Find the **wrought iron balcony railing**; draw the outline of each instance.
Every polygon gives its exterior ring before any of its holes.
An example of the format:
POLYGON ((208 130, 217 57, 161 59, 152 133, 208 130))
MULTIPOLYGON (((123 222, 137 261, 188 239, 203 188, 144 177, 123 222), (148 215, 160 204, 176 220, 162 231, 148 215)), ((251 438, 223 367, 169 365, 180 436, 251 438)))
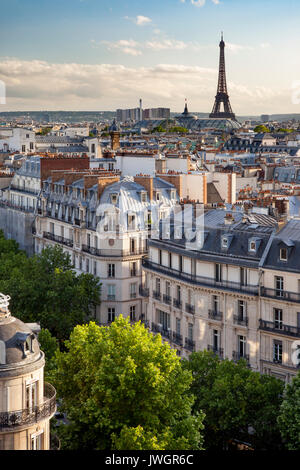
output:
POLYGON ((24 426, 31 425, 47 418, 49 418, 55 413, 56 409, 56 389, 51 385, 45 382, 44 387, 44 395, 43 400, 41 404, 31 408, 27 408, 20 410, 10 411, 4 412, 0 412, 0 429, 19 427, 24 426))
POLYGON ((52 241, 54 241, 65 245, 71 247, 73 247, 73 240, 67 239, 61 236, 59 236, 49 232, 43 232, 43 237, 52 241))
POLYGON ((263 287, 261 287, 260 290, 260 295, 264 297, 275 298, 280 300, 289 301, 293 302, 300 303, 300 293, 287 291, 282 289, 275 289, 263 287))
POLYGON ((211 319, 219 321, 222 321, 223 315, 223 313, 218 311, 212 310, 208 310, 208 317, 211 319))
POLYGON ((236 282, 223 280, 222 281, 218 281, 213 278, 209 278, 187 273, 170 268, 156 263, 151 261, 147 258, 143 258, 142 263, 143 267, 183 281, 197 285, 203 286, 207 286, 219 289, 241 292, 246 293, 250 295, 258 295, 259 291, 259 285, 245 285, 236 282))
POLYGON ((139 292, 142 297, 149 297, 149 288, 144 287, 146 286, 140 285, 139 288, 139 292))
POLYGON ((182 301, 178 299, 174 298, 173 299, 173 306, 179 309, 183 308, 182 307, 182 301))
POLYGON ((243 317, 242 317, 239 315, 234 315, 234 323, 237 324, 241 325, 242 326, 248 326, 248 318, 247 316, 243 317))
POLYGON ((157 300, 161 300, 161 292, 159 291, 153 291, 153 297, 157 300))
POLYGON ((101 249, 89 246, 89 245, 82 244, 82 251, 89 253, 95 256, 104 257, 123 257, 127 256, 144 255, 145 253, 145 248, 131 250, 113 249, 115 248, 107 249, 101 249))
POLYGON ((235 351, 233 351, 232 355, 233 361, 236 361, 234 362, 241 360, 239 359, 243 359, 247 361, 248 364, 249 362, 249 355, 244 353, 243 355, 242 353, 235 351))
POLYGON ((221 358, 223 358, 224 351, 223 348, 212 346, 214 345, 208 345, 207 349, 208 351, 212 351, 215 354, 221 358))
POLYGON ((163 297, 163 302, 166 304, 171 305, 172 301, 171 297, 168 295, 164 294, 163 297))
POLYGON ((188 338, 185 338, 185 349, 189 350, 190 352, 194 352, 195 350, 195 341, 192 340, 188 338))
POLYGON ((195 312, 195 306, 188 303, 187 304, 186 302, 185 307, 186 312, 191 313, 189 314, 194 314, 195 312))
POLYGON ((176 332, 173 332, 172 335, 172 342, 179 346, 182 346, 183 344, 183 340, 182 335, 176 332))
POLYGON ((295 326, 292 326, 276 322, 268 321, 260 319, 259 322, 259 327, 261 330, 273 332, 277 334, 283 335, 287 336, 298 337, 300 338, 300 328, 295 326))
POLYGON ((172 336, 171 331, 170 329, 166 329, 163 325, 154 323, 152 322, 151 326, 151 330, 156 333, 160 333, 163 337, 170 339, 171 339, 172 336))

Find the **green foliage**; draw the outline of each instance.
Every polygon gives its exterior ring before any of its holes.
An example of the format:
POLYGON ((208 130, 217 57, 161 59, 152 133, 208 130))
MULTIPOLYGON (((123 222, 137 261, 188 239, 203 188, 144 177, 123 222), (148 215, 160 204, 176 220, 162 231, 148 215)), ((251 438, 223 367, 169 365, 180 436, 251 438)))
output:
POLYGON ((83 326, 76 326, 66 344, 67 352, 58 352, 56 356, 57 366, 54 383, 63 402, 63 406, 71 422, 62 432, 61 436, 63 448, 77 449, 197 449, 202 447, 202 439, 201 435, 203 414, 191 415, 193 398, 188 392, 193 377, 190 371, 182 369, 181 362, 175 351, 171 349, 169 344, 162 342, 160 335, 155 336, 147 331, 140 322, 132 325, 121 316, 108 327, 99 327, 93 322, 83 326))
POLYGON ((36 135, 40 135, 44 136, 48 134, 52 129, 51 127, 45 127, 41 129, 41 131, 36 133, 36 135))
POLYGON ((91 318, 91 314, 100 300, 100 288, 99 279, 90 274, 83 274, 77 275, 72 266, 69 255, 65 253, 60 246, 48 247, 40 254, 28 258, 24 252, 19 251, 11 240, 3 240, 0 234, 0 292, 11 295, 10 309, 13 315, 25 322, 40 322, 42 328, 47 328, 61 343, 68 338, 75 325, 83 323, 91 318))
POLYGON ((173 126, 175 127, 171 127, 168 131, 168 132, 173 133, 187 133, 188 131, 188 129, 184 127, 178 126, 173 126))
POLYGON ((59 349, 59 345, 57 339, 53 337, 48 329, 41 329, 38 335, 38 342, 39 340, 41 350, 45 353, 45 380, 52 382, 52 374, 56 367, 56 363, 55 359, 56 353, 59 349))
POLYGON ((287 384, 284 394, 283 402, 282 402, 278 419, 278 423, 279 425, 282 438, 288 450, 300 450, 300 373, 295 377, 290 384, 287 384))
POLYGON ((276 132, 289 133, 295 132, 294 131, 294 129, 284 128, 283 128, 276 129, 276 132))
POLYGON ((255 133, 269 133, 270 131, 270 129, 264 125, 259 125, 255 127, 254 130, 255 133))
POLYGON ((166 132, 166 129, 164 128, 160 125, 155 127, 154 127, 151 132, 152 133, 161 133, 166 132))
POLYGON ((277 417, 281 401, 284 386, 283 382, 275 378, 252 371, 247 366, 246 361, 242 360, 236 363, 227 359, 222 361, 211 352, 195 352, 183 364, 186 369, 192 371, 194 380, 190 390, 195 396, 194 412, 201 410, 206 414, 204 422, 205 428, 204 444, 206 449, 226 449, 231 438, 251 443, 255 449, 277 449, 281 442, 277 421, 277 417))

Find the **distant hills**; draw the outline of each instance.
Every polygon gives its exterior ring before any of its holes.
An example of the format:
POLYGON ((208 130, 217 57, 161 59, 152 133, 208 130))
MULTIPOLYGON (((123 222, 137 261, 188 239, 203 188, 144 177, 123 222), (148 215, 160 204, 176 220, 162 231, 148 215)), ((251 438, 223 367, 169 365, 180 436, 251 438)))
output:
MULTIPOLYGON (((43 123, 61 122, 78 123, 86 121, 87 122, 96 122, 106 120, 110 120, 117 116, 115 111, 48 111, 22 111, 0 112, 0 123, 8 120, 18 119, 26 121, 32 120, 43 123)), ((300 121, 300 113, 296 114, 270 114, 269 116, 270 120, 281 121, 288 121, 294 119, 300 121)), ((261 116, 248 116, 237 116, 237 119, 241 122, 246 120, 257 121, 261 121, 261 116)), ((208 118, 210 113, 196 112, 191 111, 191 114, 197 115, 200 118, 208 118)), ((178 112, 171 112, 171 118, 179 114, 178 112)))

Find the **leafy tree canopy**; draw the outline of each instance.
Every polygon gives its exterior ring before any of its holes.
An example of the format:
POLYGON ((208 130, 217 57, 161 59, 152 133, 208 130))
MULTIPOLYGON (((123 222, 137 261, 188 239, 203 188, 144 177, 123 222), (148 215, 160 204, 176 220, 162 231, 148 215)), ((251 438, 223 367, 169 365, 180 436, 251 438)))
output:
POLYGON ((270 131, 270 129, 264 125, 259 125, 255 127, 254 130, 255 133, 269 133, 270 131))
POLYGON ((193 399, 189 392, 192 376, 191 372, 182 368, 180 359, 167 343, 163 343, 160 335, 154 336, 139 322, 132 325, 121 316, 108 327, 99 327, 93 322, 83 326, 77 326, 66 343, 67 351, 56 353, 57 371, 55 377, 55 385, 71 423, 62 430, 62 440, 64 448, 79 449, 161 449, 199 449, 202 445, 202 412, 192 417, 191 410, 193 399))
POLYGON ((287 384, 282 404, 281 403, 280 413, 278 418, 278 422, 283 440, 288 450, 300 450, 300 371, 297 376, 294 378, 290 384, 287 384))
POLYGON ((281 441, 277 422, 277 418, 284 386, 283 382, 273 377, 261 374, 253 371, 247 367, 246 361, 242 360, 236 363, 227 359, 221 360, 211 352, 204 351, 191 354, 190 359, 183 362, 184 368, 191 371, 194 379, 191 387, 191 391, 195 397, 194 411, 202 410, 205 415, 205 435, 204 446, 208 449, 225 449, 231 439, 235 439, 250 443, 257 449, 277 449, 281 441))

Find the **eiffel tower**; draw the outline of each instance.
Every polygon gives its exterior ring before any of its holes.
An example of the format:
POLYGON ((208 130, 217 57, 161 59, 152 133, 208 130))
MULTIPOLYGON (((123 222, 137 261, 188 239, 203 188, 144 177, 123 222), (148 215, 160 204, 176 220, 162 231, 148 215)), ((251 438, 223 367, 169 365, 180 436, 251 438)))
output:
POLYGON ((226 79, 225 64, 225 56, 224 51, 225 47, 225 43, 223 39, 223 34, 222 32, 221 39, 219 46, 220 48, 219 71, 219 75, 218 82, 217 93, 215 97, 215 102, 212 111, 208 118, 226 118, 236 120, 235 114, 233 112, 230 104, 229 97, 227 91, 226 79), (224 111, 221 111, 221 106, 222 102, 224 107, 224 111))

